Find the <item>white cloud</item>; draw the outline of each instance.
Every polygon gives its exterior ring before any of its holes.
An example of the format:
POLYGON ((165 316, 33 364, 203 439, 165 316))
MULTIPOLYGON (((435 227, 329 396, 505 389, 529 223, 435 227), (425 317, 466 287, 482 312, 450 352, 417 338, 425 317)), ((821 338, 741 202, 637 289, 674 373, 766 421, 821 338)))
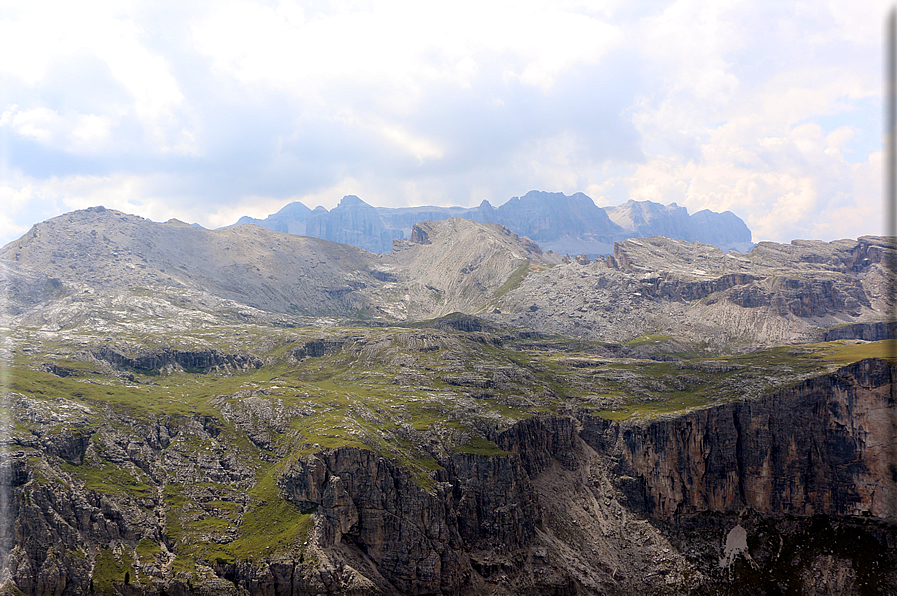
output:
POLYGON ((880 184, 870 184, 870 180, 880 180, 882 176, 880 154, 874 154, 861 163, 849 164, 837 148, 853 135, 849 127, 842 127, 825 136, 817 124, 802 123, 783 131, 778 136, 758 136, 754 128, 725 124, 714 131, 709 142, 702 146, 702 159, 694 161, 663 155, 654 155, 626 180, 632 198, 666 203, 676 201, 694 211, 707 208, 719 211, 731 210, 743 217, 754 234, 754 240, 773 240, 783 242, 797 237, 830 239, 873 232, 875 219, 869 217, 881 201, 880 184))
MULTIPOLYGON (((130 104, 114 106, 111 113, 66 114, 67 118, 82 119, 77 127, 83 140, 96 135, 102 125, 108 128, 109 120, 132 111, 143 125, 146 132, 159 151, 184 150, 184 140, 179 127, 172 126, 175 116, 174 111, 183 102, 184 98, 166 60, 145 45, 147 33, 135 23, 129 11, 135 11, 134 2, 29 2, 12 7, 0 21, 0 55, 15 58, 0 60, 0 72, 13 76, 30 88, 52 86, 53 81, 47 79, 56 67, 64 68, 67 61, 92 57, 103 63, 114 81, 128 91, 132 100, 130 104)), ((85 93, 86 88, 62 90, 74 94, 85 93)), ((88 86, 97 82, 85 80, 80 84, 88 86)))
POLYGON ((858 45, 870 47, 875 51, 880 51, 884 33, 884 15, 893 8, 893 2, 886 0, 829 0, 825 5, 832 17, 832 26, 827 32, 832 38, 858 45))
POLYGON ((4 246, 9 241, 22 236, 29 228, 16 223, 11 217, 4 213, 0 213, 0 247, 4 246))
POLYGON ((19 110, 17 105, 0 114, 0 127, 7 127, 15 134, 23 138, 31 140, 48 147, 56 147, 75 154, 89 154, 109 149, 110 132, 113 122, 111 118, 102 115, 70 113, 62 114, 47 108, 36 108, 28 110, 19 110))
POLYGON ((29 225, 17 222, 16 217, 26 206, 32 198, 32 188, 28 185, 16 185, 12 186, 0 183, 0 202, 4 207, 0 215, 0 246, 4 245, 9 241, 20 236, 28 230, 29 225))
POLYGON ((246 196, 231 204, 218 205, 214 211, 204 213, 197 209, 190 214, 185 212, 177 218, 190 223, 198 223, 208 228, 213 229, 231 225, 237 222, 241 217, 246 216, 258 219, 264 219, 269 215, 278 211, 286 204, 295 200, 302 200, 298 198, 291 198, 285 199, 260 196, 246 196))
POLYGON ((508 1, 438 4, 407 1, 332 3, 230 1, 217 3, 134 2, 6 2, 0 17, 0 149, 6 157, 0 186, 16 196, 17 210, 6 212, 15 226, 24 227, 59 210, 101 204, 160 220, 172 217, 213 226, 230 224, 243 214, 262 217, 291 200, 333 207, 344 194, 356 194, 372 204, 477 203, 485 197, 496 204, 533 188, 589 193, 602 205, 635 198, 738 213, 754 228, 756 240, 857 235, 876 227, 882 165, 874 152, 881 90, 881 19, 887 7, 881 0, 806 2, 674 0, 663 3, 508 1))
POLYGON ((777 4, 677 0, 659 14, 642 21, 640 29, 654 86, 633 104, 633 120, 645 140, 648 160, 623 180, 632 198, 664 202, 677 201, 692 209, 731 210, 745 218, 756 239, 787 241, 795 237, 835 238, 868 230, 872 220, 845 215, 870 212, 870 205, 880 205, 880 192, 866 182, 868 176, 881 179, 880 165, 874 156, 851 154, 851 163, 844 159, 858 128, 847 124, 827 131, 818 123, 833 115, 852 113, 866 117, 869 107, 864 101, 881 97, 880 40, 884 2, 866 2, 866 13, 840 2, 777 4), (850 21, 845 32, 840 26, 846 17, 850 21), (876 42, 867 37, 874 28, 876 42))
POLYGON ((32 224, 58 213, 58 206, 42 194, 34 186, 33 182, 22 176, 17 172, 3 171, 3 177, 0 181, 0 203, 3 207, 0 217, 0 246, 4 245, 26 232, 32 224))
POLYGON ((0 115, 0 126, 8 126, 21 136, 41 142, 49 142, 53 136, 51 129, 55 128, 60 119, 58 114, 54 111, 46 108, 38 108, 22 112, 16 111, 17 105, 0 115))
POLYGON ((337 9, 309 14, 293 2, 281 2, 274 6, 248 2, 233 2, 217 5, 215 11, 193 22, 193 38, 199 51, 210 58, 218 71, 247 83, 267 83, 284 85, 303 97, 319 92, 321 83, 348 79, 398 86, 408 93, 427 79, 446 79, 466 86, 477 70, 478 57, 489 52, 505 56, 508 76, 516 77, 528 84, 549 88, 558 74, 581 62, 594 62, 622 40, 619 29, 601 19, 542 2, 463 2, 436 4, 409 1, 371 3, 354 12, 337 9))
POLYGON ((378 132, 386 138, 413 155, 420 162, 429 159, 436 159, 440 158, 444 155, 444 151, 435 143, 425 138, 410 133, 402 128, 384 123, 378 127, 378 132))

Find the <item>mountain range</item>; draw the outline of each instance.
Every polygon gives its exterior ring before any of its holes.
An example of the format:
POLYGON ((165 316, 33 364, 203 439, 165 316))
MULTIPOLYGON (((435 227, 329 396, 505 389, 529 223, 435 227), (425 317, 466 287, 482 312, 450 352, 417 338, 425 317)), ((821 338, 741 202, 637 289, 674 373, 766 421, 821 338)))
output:
POLYGON ((747 350, 787 342, 816 340, 830 326, 883 320, 894 302, 887 289, 889 274, 884 262, 891 250, 886 239, 871 236, 834 242, 798 241, 787 244, 760 242, 748 254, 725 253, 715 246, 657 236, 616 242, 608 258, 565 257, 501 225, 458 218, 413 224, 409 239, 395 239, 388 255, 313 237, 282 233, 248 224, 210 231, 173 220, 163 224, 99 207, 67 214, 36 225, 28 234, 0 250, 8 275, 8 310, 29 317, 26 326, 38 324, 33 318, 61 317, 56 325, 67 327, 65 309, 83 306, 83 294, 131 296, 135 287, 180 295, 175 304, 226 299, 272 315, 334 316, 382 321, 419 321, 462 311, 492 320, 594 341, 627 341, 644 334, 660 333, 717 350, 747 350), (33 296, 34 286, 51 289, 50 296, 33 296), (29 300, 36 300, 52 309, 32 309, 29 300), (15 279, 44 279, 19 286, 15 279), (65 293, 69 300, 46 300, 65 293))
POLYGON ((522 197, 514 197, 497 208, 485 201, 473 208, 432 206, 400 208, 373 207, 352 194, 345 196, 335 208, 329 211, 320 206, 312 210, 299 202, 294 202, 264 219, 240 218, 236 225, 251 223, 276 231, 325 239, 384 254, 391 252, 393 239, 408 239, 415 223, 458 218, 500 224, 539 243, 542 248, 563 254, 595 256, 610 254, 616 241, 634 237, 665 236, 675 239, 715 245, 725 251, 734 250, 745 252, 752 247, 750 231, 742 220, 729 211, 717 213, 705 209, 689 216, 687 209, 673 204, 666 206, 649 201, 631 201, 615 207, 598 207, 591 198, 582 193, 571 194, 531 191, 522 197))
POLYGON ((461 595, 897 594, 897 372, 895 239, 872 236, 834 241, 761 242, 743 255, 703 243, 659 236, 618 240, 602 258, 562 255, 498 223, 459 218, 415 222, 387 255, 328 240, 245 224, 212 231, 174 220, 161 223, 97 206, 44 221, 0 250, 0 329, 0 595, 410 596, 461 595))

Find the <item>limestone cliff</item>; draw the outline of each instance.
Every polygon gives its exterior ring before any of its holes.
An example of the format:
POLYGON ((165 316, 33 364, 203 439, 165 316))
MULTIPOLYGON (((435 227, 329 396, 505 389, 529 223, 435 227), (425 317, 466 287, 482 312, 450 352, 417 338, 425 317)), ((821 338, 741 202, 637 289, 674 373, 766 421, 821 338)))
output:
POLYGON ((747 509, 764 516, 867 516, 890 523, 897 523, 897 448, 897 405, 895 401, 893 371, 883 360, 866 360, 827 376, 813 379, 759 401, 729 404, 643 425, 634 424, 612 425, 594 417, 586 421, 588 440, 597 448, 618 453, 617 473, 626 478, 626 490, 631 506, 661 520, 703 511, 736 512, 747 509))
POLYGON ((690 215, 685 208, 674 203, 666 206, 649 201, 637 201, 631 200, 624 204, 605 208, 611 220, 627 231, 634 237, 641 238, 655 236, 663 236, 691 242, 695 241, 716 246, 725 251, 734 249, 746 253, 752 247, 750 231, 742 220, 730 212, 716 213, 705 209, 690 215))
POLYGON ((390 253, 393 239, 403 238, 401 231, 387 228, 377 210, 354 195, 348 195, 342 199, 338 206, 329 212, 324 211, 312 213, 307 221, 305 231, 307 235, 357 247, 373 252, 382 253, 390 253))

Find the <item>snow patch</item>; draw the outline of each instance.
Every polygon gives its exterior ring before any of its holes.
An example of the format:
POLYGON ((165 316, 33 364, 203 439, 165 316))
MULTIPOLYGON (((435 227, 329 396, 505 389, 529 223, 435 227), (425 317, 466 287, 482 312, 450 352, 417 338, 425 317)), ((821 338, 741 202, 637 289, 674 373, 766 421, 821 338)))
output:
POLYGON ((726 537, 724 548, 723 557, 720 558, 719 565, 722 568, 729 567, 734 561, 738 554, 743 553, 749 557, 746 539, 747 535, 746 530, 740 524, 731 529, 726 537))

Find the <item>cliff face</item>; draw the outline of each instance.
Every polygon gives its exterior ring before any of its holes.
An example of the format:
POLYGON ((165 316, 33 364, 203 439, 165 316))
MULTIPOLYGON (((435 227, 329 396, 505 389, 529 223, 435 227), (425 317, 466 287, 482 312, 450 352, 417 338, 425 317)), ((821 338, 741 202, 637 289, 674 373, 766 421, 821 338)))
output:
POLYGON ((521 197, 515 197, 499 207, 495 213, 494 221, 548 246, 553 241, 566 236, 611 243, 624 234, 624 230, 610 220, 605 210, 596 206, 590 198, 580 192, 568 197, 562 193, 552 193, 537 191, 532 191, 521 197))
POLYGON ((866 341, 878 341, 897 338, 897 322, 880 322, 876 323, 860 323, 847 325, 829 330, 824 333, 823 341, 832 341, 846 339, 860 339, 866 341))
POLYGON ((665 206, 649 201, 637 201, 631 200, 624 204, 605 208, 611 220, 622 227, 634 237, 664 236, 689 241, 694 241, 717 246, 724 250, 734 249, 744 252, 751 248, 751 232, 742 220, 729 211, 721 213, 704 210, 689 215, 686 209, 675 204, 665 206))
POLYGON ((7 405, 19 420, 44 423, 47 432, 16 437, 0 467, 7 491, 0 503, 4 516, 0 537, 6 594, 481 594, 731 593, 750 586, 754 593, 894 593, 897 582, 897 415, 893 368, 878 360, 867 360, 758 401, 728 404, 648 423, 618 423, 588 415, 529 418, 489 437, 497 447, 492 453, 456 453, 431 460, 432 475, 396 463, 365 449, 342 447, 284 460, 266 493, 253 488, 258 465, 240 443, 244 426, 254 442, 266 424, 270 435, 290 432, 276 420, 303 413, 264 411, 265 399, 251 397, 221 414, 142 420, 63 402, 54 409, 23 398, 7 405), (306 537, 292 552, 244 543, 254 555, 234 559, 224 555, 200 555, 195 545, 230 545, 236 535, 229 522, 236 511, 246 511, 253 505, 273 508, 255 541, 281 549, 290 518, 309 527, 306 537), (105 473, 85 475, 85 463, 103 461, 105 473))
POLYGON ((755 402, 729 404, 647 424, 613 422, 583 414, 575 418, 533 418, 494 435, 495 444, 512 455, 497 457, 458 455, 444 462, 439 484, 426 493, 385 461, 362 451, 348 450, 299 462, 281 481, 293 502, 319 507, 321 544, 336 549, 357 548, 366 554, 386 580, 401 593, 476 591, 495 584, 497 574, 518 591, 539 587, 539 573, 555 573, 550 589, 560 593, 631 593, 640 589, 636 569, 645 570, 652 590, 701 589, 714 593, 749 586, 759 594, 799 588, 810 593, 865 593, 868 588, 892 594, 897 570, 897 445, 894 440, 897 418, 892 368, 882 361, 867 360, 755 402), (614 537, 644 515, 657 521, 641 535, 642 545, 629 553, 614 537), (590 574, 576 571, 578 565, 593 566, 590 574), (601 563, 589 560, 589 551, 600 554, 601 563), (655 576, 659 561, 668 571, 655 576))
POLYGON ((380 587, 410 594, 447 593, 479 590, 483 581, 473 570, 468 552, 481 550, 496 551, 516 550, 532 542, 539 519, 539 508, 533 496, 529 478, 514 458, 458 454, 445 461, 437 483, 428 490, 415 483, 407 471, 368 451, 353 449, 342 449, 299 460, 280 477, 279 483, 288 500, 305 510, 314 509, 320 513, 316 529, 319 548, 363 553, 386 583, 380 587))
MULTIPOLYGON (((790 244, 762 243, 748 254, 725 253, 713 246, 658 237, 616 242, 613 255, 603 260, 567 260, 559 266, 534 273, 505 295, 498 305, 501 315, 483 314, 493 320, 506 320, 539 331, 625 343, 638 335, 667 334, 732 353, 771 344, 812 343, 821 340, 826 328, 887 319, 892 311, 894 274, 885 256, 895 250, 890 239, 870 237, 832 242, 795 241, 790 244)), ((884 338, 885 328, 876 334, 852 335, 858 338, 884 338)), ((848 337, 832 334, 831 339, 848 337)))
POLYGON ((402 239, 403 235, 401 230, 387 228, 377 210, 354 195, 350 195, 343 198, 338 206, 329 212, 324 211, 311 213, 307 222, 305 230, 307 235, 357 247, 376 253, 389 253, 392 247, 392 239, 402 239))
POLYGON ((673 420, 656 422, 646 425, 612 425, 597 419, 587 419, 587 440, 599 449, 615 449, 619 454, 617 470, 621 477, 631 477, 624 487, 633 507, 653 517, 664 519, 704 511, 737 512, 747 508, 763 516, 795 515, 868 516, 894 524, 897 520, 897 446, 894 442, 897 418, 892 369, 882 360, 865 360, 831 375, 814 379, 760 401, 729 404, 684 415, 673 420))

